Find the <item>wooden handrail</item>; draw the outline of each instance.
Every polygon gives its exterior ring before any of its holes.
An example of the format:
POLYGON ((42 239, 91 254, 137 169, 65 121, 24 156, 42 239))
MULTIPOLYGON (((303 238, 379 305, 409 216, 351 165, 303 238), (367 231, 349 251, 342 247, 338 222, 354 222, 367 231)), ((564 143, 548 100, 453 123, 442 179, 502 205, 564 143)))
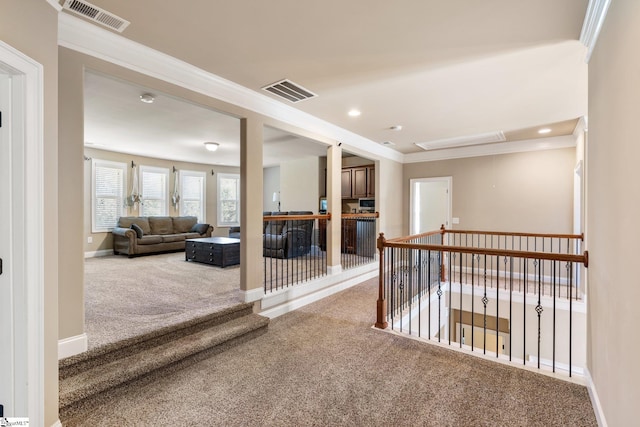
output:
POLYGON ((386 242, 402 242, 410 240, 442 234, 440 230, 437 231, 434 231, 422 233, 421 234, 404 237, 399 237, 386 240, 386 242))
POLYGON ((576 255, 555 253, 543 252, 523 251, 500 249, 494 249, 467 247, 443 245, 416 244, 408 243, 385 241, 382 247, 387 247, 407 249, 426 250, 441 252, 452 252, 473 254, 482 255, 499 256, 557 261, 578 262, 583 264, 588 268, 588 253, 586 250, 583 255, 576 255))
POLYGON ((462 230, 444 229, 444 233, 459 234, 483 234, 490 235, 511 236, 532 237, 555 238, 572 238, 577 239, 584 240, 584 234, 575 235, 577 234, 565 234, 543 233, 531 233, 509 232, 484 231, 472 230, 462 230))
POLYGON ((373 213, 342 213, 341 216, 342 219, 349 219, 370 218, 379 218, 379 214, 380 213, 377 212, 373 213))
POLYGON ((283 215, 263 216, 263 221, 278 220, 276 221, 297 220, 307 220, 324 219, 331 220, 331 212, 326 214, 312 215, 283 215))

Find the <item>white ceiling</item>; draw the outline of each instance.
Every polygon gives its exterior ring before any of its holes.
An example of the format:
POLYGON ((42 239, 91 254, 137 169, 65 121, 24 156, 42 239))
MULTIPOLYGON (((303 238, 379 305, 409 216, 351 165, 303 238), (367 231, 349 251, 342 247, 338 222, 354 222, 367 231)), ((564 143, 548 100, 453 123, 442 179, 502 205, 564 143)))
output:
MULTIPOLYGON (((500 131, 511 132, 578 118, 587 114, 587 80, 586 49, 578 40, 588 0, 482 0, 410 0, 399 2, 365 0, 306 2, 291 0, 249 1, 191 0, 187 7, 165 0, 92 0, 94 4, 132 22, 122 35, 261 93, 261 87, 286 77, 320 95, 315 98, 290 105, 376 142, 392 141, 399 153, 421 152, 413 143, 500 131), (351 108, 358 108, 363 114, 355 118, 346 115, 351 108), (404 126, 401 132, 388 129, 395 124, 404 126)), ((154 134, 154 139, 181 145, 178 153, 202 144, 203 138, 216 139, 222 144, 212 161, 226 162, 226 141, 232 154, 233 131, 237 145, 237 120, 207 110, 213 117, 201 116, 205 123, 195 124, 200 114, 192 111, 179 119, 171 119, 171 112, 162 108, 178 102, 160 96, 152 106, 166 112, 165 118, 145 117, 155 131, 141 130, 137 137, 154 134), (173 120, 183 127, 177 132, 162 127, 173 120)), ((87 140, 94 142, 117 124, 97 123, 88 105, 87 120, 94 125, 87 126, 87 140)), ((96 96, 95 111, 107 114, 100 106, 96 96)), ((137 123, 137 117, 131 113, 124 116, 137 123)), ((271 138, 288 139, 281 133, 271 138)))

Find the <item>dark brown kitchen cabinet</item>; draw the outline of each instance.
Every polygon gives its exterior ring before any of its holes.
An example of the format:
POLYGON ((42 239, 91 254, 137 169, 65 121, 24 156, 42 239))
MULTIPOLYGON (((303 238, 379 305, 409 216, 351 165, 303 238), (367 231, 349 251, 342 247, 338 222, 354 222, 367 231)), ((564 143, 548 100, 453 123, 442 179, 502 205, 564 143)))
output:
POLYGON ((341 187, 342 199, 355 199, 375 196, 375 166, 361 166, 359 167, 343 168, 341 178, 341 187))

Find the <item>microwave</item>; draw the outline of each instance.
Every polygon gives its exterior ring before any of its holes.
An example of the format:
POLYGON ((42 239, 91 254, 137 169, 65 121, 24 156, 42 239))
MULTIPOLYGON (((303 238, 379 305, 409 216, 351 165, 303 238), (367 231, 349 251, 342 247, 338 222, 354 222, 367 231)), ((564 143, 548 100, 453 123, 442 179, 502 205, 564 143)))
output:
POLYGON ((375 212, 375 198, 362 198, 358 199, 358 208, 359 212, 375 212))

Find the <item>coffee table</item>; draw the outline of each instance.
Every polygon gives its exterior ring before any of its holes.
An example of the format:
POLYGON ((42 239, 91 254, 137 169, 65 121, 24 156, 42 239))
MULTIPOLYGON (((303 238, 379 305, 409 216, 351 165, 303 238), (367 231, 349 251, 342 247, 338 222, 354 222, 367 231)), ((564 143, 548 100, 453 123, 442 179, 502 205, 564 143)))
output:
POLYGON ((185 261, 193 261, 221 267, 240 264, 240 239, 229 238, 225 237, 211 237, 209 238, 186 239, 185 244, 185 261))

